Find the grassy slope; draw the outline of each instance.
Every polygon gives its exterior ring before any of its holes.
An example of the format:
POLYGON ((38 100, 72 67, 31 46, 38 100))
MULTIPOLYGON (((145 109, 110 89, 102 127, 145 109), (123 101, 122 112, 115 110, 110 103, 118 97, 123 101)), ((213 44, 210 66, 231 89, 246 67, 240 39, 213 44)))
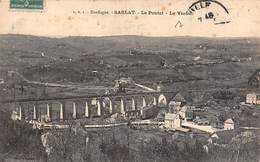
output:
MULTIPOLYGON (((18 71, 30 80, 54 82, 72 82, 105 85, 104 84, 113 85, 113 80, 121 76, 132 76, 136 81, 147 84, 160 81, 173 80, 173 82, 194 80, 198 79, 203 80, 192 84, 199 84, 207 86, 213 86, 217 85, 224 86, 230 85, 235 86, 246 86, 247 80, 252 73, 260 66, 260 59, 259 40, 255 38, 236 38, 238 39, 216 38, 212 39, 206 38, 183 37, 167 38, 155 38, 131 36, 109 37, 104 37, 94 38, 86 37, 50 38, 29 36, 13 35, 0 35, 0 74, 5 75, 5 71, 13 69, 18 71), (164 69, 160 67, 160 58, 153 53, 160 52, 160 55, 167 59, 168 63, 172 65, 176 65, 184 63, 194 63, 194 57, 201 56, 200 61, 217 61, 230 59, 235 56, 242 58, 252 57, 252 61, 248 62, 229 63, 207 66, 200 66, 182 67, 175 69, 164 69), (134 49, 136 48, 146 52, 143 54, 135 56, 129 56, 129 49, 134 49), (116 67, 119 61, 121 65, 126 65, 126 67, 116 67), (92 75, 94 70, 98 70, 98 75, 92 75), (100 60, 104 60, 104 64, 99 64, 100 60), (44 52, 44 57, 41 56, 44 52)), ((164 83, 170 86, 173 83, 164 83)))

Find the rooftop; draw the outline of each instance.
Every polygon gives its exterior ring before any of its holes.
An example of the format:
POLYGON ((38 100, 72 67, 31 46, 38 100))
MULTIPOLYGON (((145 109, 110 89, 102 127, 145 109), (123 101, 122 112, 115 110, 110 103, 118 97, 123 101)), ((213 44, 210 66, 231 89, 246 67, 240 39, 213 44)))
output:
POLYGON ((185 98, 179 93, 177 93, 171 100, 171 101, 182 102, 186 102, 185 98))
POLYGON ((230 124, 234 124, 234 121, 230 118, 226 120, 225 123, 230 124))
POLYGON ((165 116, 165 120, 174 120, 177 116, 178 118, 178 114, 170 113, 166 113, 165 116))

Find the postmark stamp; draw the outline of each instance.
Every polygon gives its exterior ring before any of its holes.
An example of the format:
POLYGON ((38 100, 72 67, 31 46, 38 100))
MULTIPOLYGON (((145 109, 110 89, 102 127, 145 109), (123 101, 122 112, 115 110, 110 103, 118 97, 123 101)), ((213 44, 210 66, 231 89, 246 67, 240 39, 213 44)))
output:
POLYGON ((40 10, 44 8, 44 1, 42 0, 10 0, 10 9, 40 9, 40 10))
POLYGON ((229 11, 225 5, 224 5, 220 2, 216 0, 198 0, 190 5, 187 11, 189 13, 193 15, 197 16, 197 20, 200 22, 210 21, 216 25, 222 24, 226 24, 231 22, 229 16, 229 11))

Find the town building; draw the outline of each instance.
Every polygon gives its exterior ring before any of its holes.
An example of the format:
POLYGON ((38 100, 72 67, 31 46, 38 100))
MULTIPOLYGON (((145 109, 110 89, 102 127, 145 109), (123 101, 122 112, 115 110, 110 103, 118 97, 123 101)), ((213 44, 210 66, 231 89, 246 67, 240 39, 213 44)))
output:
POLYGON ((214 118, 210 120, 210 125, 214 128, 223 129, 224 127, 223 122, 221 122, 218 118, 214 118))
POLYGON ((4 82, 5 84, 4 79, 0 78, 0 84, 4 84, 4 82))
POLYGON ((165 115, 165 119, 164 123, 166 128, 177 128, 181 127, 182 121, 179 114, 167 113, 165 115))
POLYGON ((234 130, 234 126, 235 128, 234 124, 235 125, 233 120, 230 118, 231 119, 227 119, 224 123, 224 130, 234 130))
POLYGON ((179 93, 175 95, 170 101, 168 105, 169 105, 169 112, 176 113, 180 111, 182 106, 186 104, 186 101, 183 96, 179 93))
POLYGON ((188 106, 183 106, 180 111, 179 113, 182 119, 186 120, 187 121, 192 121, 193 119, 193 114, 192 107, 188 106))
POLYGON ((199 116, 195 116, 197 117, 192 121, 195 123, 199 125, 209 125, 210 124, 209 120, 205 118, 200 118, 199 116))
POLYGON ((260 94, 253 93, 249 93, 248 95, 247 93, 246 99, 246 103, 249 104, 260 104, 260 94))
POLYGON ((20 120, 18 113, 16 111, 12 111, 11 118, 11 119, 17 121, 15 120, 20 120))
POLYGON ((181 106, 187 103, 186 102, 186 101, 184 97, 179 93, 177 94, 170 100, 169 105, 174 105, 172 106, 177 105, 181 106))

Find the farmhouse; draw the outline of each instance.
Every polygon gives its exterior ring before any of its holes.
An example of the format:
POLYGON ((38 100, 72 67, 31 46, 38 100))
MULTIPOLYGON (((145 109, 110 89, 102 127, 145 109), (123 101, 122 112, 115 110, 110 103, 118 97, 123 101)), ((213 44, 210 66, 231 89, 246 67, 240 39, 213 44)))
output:
POLYGON ((246 99, 246 103, 249 104, 260 104, 260 94, 253 93, 249 93, 248 95, 247 93, 246 99))
POLYGON ((181 127, 182 121, 179 115, 177 114, 170 113, 166 113, 165 116, 165 127, 168 128, 172 128, 181 127))
POLYGON ((170 100, 169 104, 169 108, 172 112, 176 112, 180 111, 181 107, 186 104, 186 101, 183 96, 179 93, 177 94, 170 100))
POLYGON ((191 106, 183 106, 180 111, 179 113, 181 117, 185 120, 189 121, 193 120, 193 112, 191 108, 191 106))
POLYGON ((233 130, 234 128, 234 121, 230 118, 231 119, 227 119, 224 123, 224 130, 233 130))

